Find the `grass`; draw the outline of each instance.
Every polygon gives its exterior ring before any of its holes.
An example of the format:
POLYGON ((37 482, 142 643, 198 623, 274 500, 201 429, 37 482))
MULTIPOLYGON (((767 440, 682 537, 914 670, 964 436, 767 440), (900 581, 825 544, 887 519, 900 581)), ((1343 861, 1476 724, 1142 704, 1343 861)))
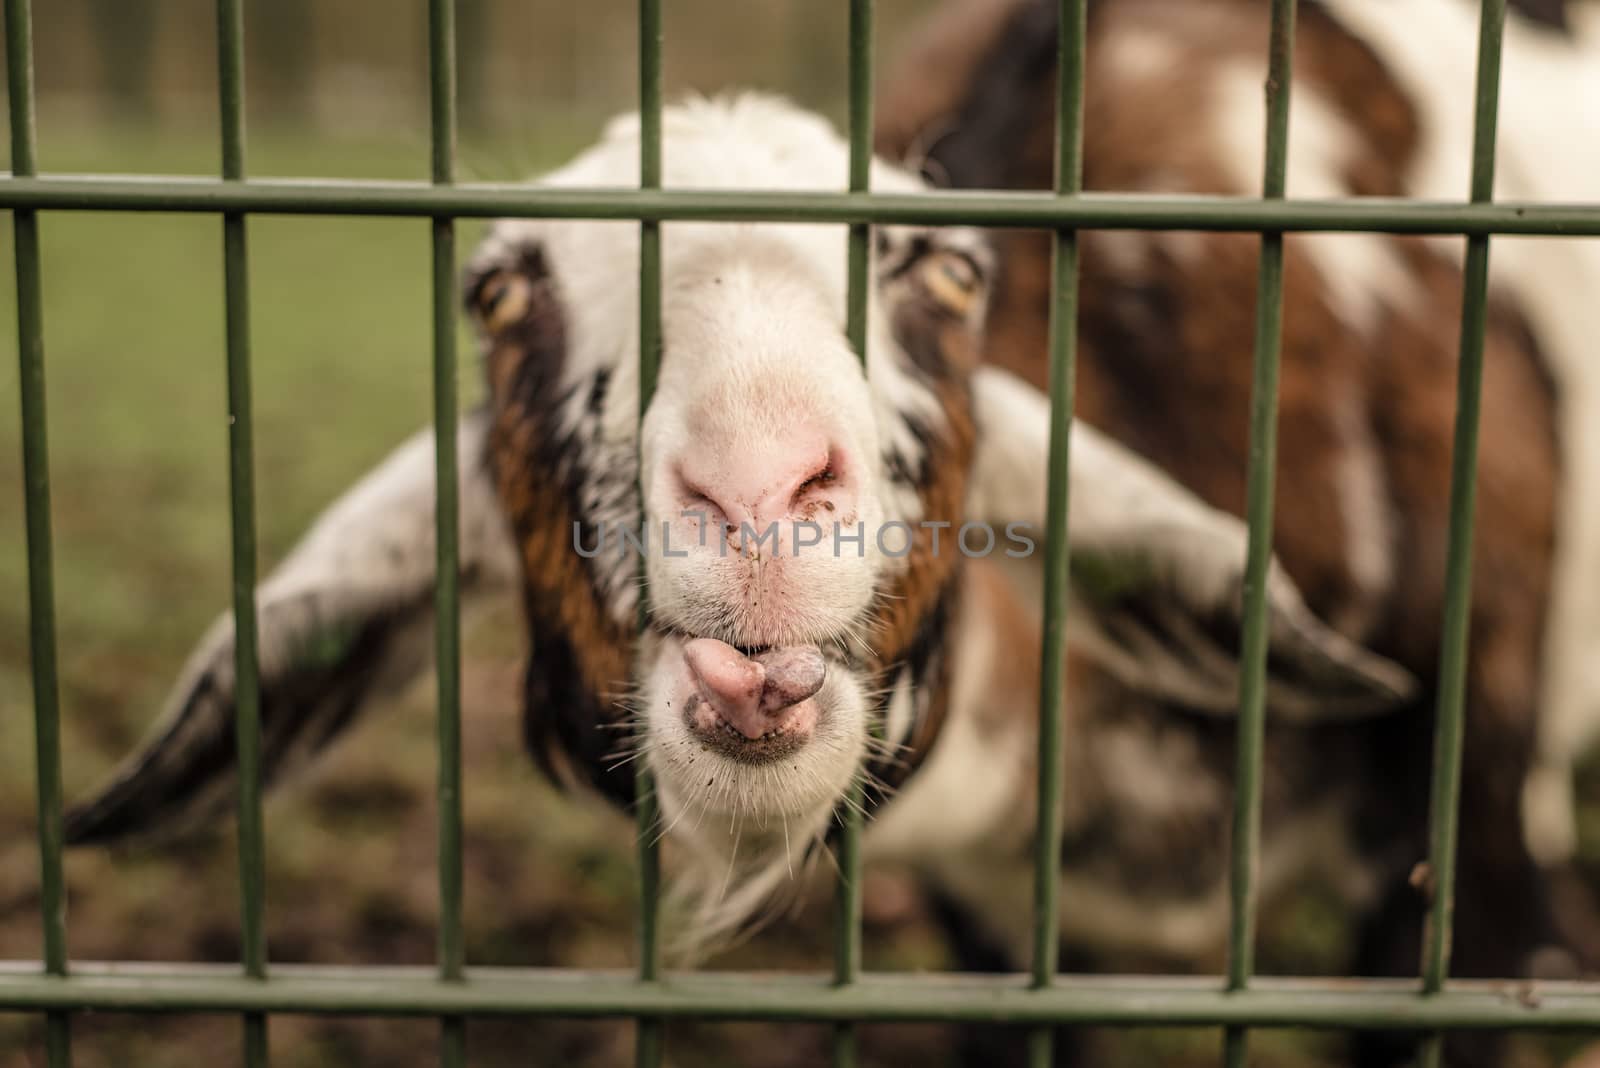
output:
MULTIPOLYGON (((228 586, 227 456, 218 221, 202 217, 60 214, 42 220, 58 618, 67 796, 82 796, 142 734, 194 637, 226 603, 228 586)), ((277 559, 327 500, 430 417, 426 221, 263 218, 250 225, 258 497, 262 563, 277 559)), ((268 807, 272 955, 282 960, 429 962, 433 952, 432 714, 425 693, 381 713, 303 787, 268 807)), ((597 964, 626 962, 625 919, 631 893, 627 827, 604 811, 562 800, 541 786, 518 750, 515 711, 514 619, 476 636, 470 669, 472 762, 469 921, 475 959, 526 963, 570 957, 597 964), (501 911, 487 896, 498 887, 516 895, 518 909, 501 911)), ((69 856, 72 954, 84 958, 227 959, 236 953, 234 858, 227 833, 171 851, 69 856)), ((38 956, 31 753, 24 548, 19 494, 0 511, 0 706, 13 712, 0 717, 0 957, 38 956)), ((58 170, 204 171, 210 149, 204 138, 151 140, 96 132, 45 144, 45 165, 58 170)), ((109 1023, 85 1027, 79 1064, 183 1065, 233 1027, 230 1020, 196 1024, 109 1023), (150 1035, 188 1035, 174 1046, 150 1035)), ((285 1022, 280 1063, 313 1065, 361 1062, 405 1064, 419 1046, 407 1027, 285 1022)), ((411 145, 344 143, 335 154, 312 141, 261 137, 255 154, 279 173, 413 177, 424 160, 411 145)), ((0 486, 21 487, 10 256, 5 257, 0 326, 8 351, 0 369, 0 486)), ((26 1029, 11 1020, 0 1033, 0 1064, 9 1064, 26 1029)), ((477 393, 476 367, 464 360, 463 394, 477 393)))
MULTIPOLYGON (((208 217, 54 213, 43 218, 50 437, 66 794, 81 798, 141 736, 195 637, 227 603, 229 546, 220 223, 208 217)), ((425 221, 261 218, 250 227, 259 531, 263 566, 272 564, 332 497, 429 417, 428 237, 425 221)), ((505 617, 469 634, 466 661, 466 916, 469 960, 477 964, 626 966, 632 953, 632 842, 628 820, 593 803, 562 797, 540 780, 521 751, 517 721, 519 622, 505 617)), ((304 780, 268 803, 269 954, 276 961, 428 964, 434 955, 433 731, 428 687, 371 715, 304 780)), ((163 849, 68 855, 71 954, 82 959, 235 960, 238 953, 236 863, 228 827, 163 849)), ((0 273, 0 675, 0 960, 39 956, 28 645, 11 258, 0 273)), ((75 1065, 169 1068, 236 1059, 239 1027, 233 1019, 96 1017, 75 1023, 75 1065)), ((272 1020, 273 1064, 298 1068, 435 1063, 433 1023, 286 1017, 272 1020)), ((216 162, 209 132, 117 130, 44 124, 43 164, 52 171, 208 173, 216 162)), ((531 1049, 548 1065, 612 1065, 627 1060, 632 1029, 612 1022, 506 1021, 471 1025, 474 1065, 525 1065, 531 1049)), ((251 164, 259 174, 422 178, 424 144, 283 134, 254 132, 251 164)), ((710 1025, 675 1026, 671 1046, 680 1064, 797 1066, 822 1063, 829 1036, 822 1026, 710 1025)), ((951 963, 914 885, 891 871, 868 882, 868 967, 938 969, 951 963)), ((819 969, 828 965, 827 887, 818 887, 806 911, 718 964, 819 969)), ((1185 1031, 1099 1039, 1097 1063, 1212 1064, 1219 1036, 1185 1031)), ((1308 893, 1287 916, 1266 919, 1294 960, 1330 955, 1349 935, 1343 919, 1308 893)), ((864 1027, 869 1064, 952 1064, 951 1034, 942 1027, 864 1027)), ((1261 1037, 1256 1057, 1283 1068, 1326 1066, 1339 1047, 1322 1036, 1261 1037)), ((39 1064, 37 1022, 0 1016, 0 1068, 39 1064)), ((588 131, 552 134, 538 154, 477 151, 526 171, 557 161, 588 131)), ((462 395, 476 396, 479 376, 463 338, 462 395)), ((462 248, 481 231, 463 223, 462 248)))

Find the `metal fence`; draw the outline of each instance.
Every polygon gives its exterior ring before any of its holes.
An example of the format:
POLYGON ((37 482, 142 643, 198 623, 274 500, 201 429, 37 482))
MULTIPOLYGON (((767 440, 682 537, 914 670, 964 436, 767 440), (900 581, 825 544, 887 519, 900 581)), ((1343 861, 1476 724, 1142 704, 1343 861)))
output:
POLYGON ((1506 982, 1449 982, 1473 511, 1490 234, 1600 235, 1600 207, 1491 203, 1504 0, 1482 0, 1470 199, 1457 204, 1388 200, 1292 201, 1284 198, 1295 0, 1273 0, 1262 197, 1086 195, 1079 192, 1086 0, 1062 0, 1055 192, 885 195, 870 193, 872 0, 850 0, 850 192, 837 194, 661 191, 661 0, 639 0, 643 146, 639 190, 559 190, 454 182, 455 66, 452 0, 430 0, 432 183, 251 180, 245 174, 241 0, 217 0, 222 146, 220 179, 40 177, 36 174, 30 0, 5 0, 13 173, 0 181, 0 204, 14 219, 44 962, 0 962, 0 1010, 45 1013, 48 1065, 70 1063, 69 1018, 77 1011, 241 1013, 247 1066, 267 1065, 266 1017, 273 1012, 438 1016, 443 1065, 465 1064, 465 1018, 487 1014, 635 1018, 639 1065, 660 1064, 664 1021, 673 1017, 806 1020, 833 1024, 835 1064, 854 1064, 857 1022, 958 1020, 1028 1027, 1032 1062, 1049 1064, 1057 1024, 1221 1026, 1228 1065, 1245 1063, 1249 1027, 1382 1028, 1427 1031, 1424 1063, 1438 1064, 1442 1032, 1459 1029, 1600 1029, 1600 985, 1545 984, 1533 999, 1506 982), (833 975, 662 974, 657 949, 658 865, 653 791, 643 772, 638 810, 640 886, 638 973, 465 967, 462 934, 462 848, 456 455, 456 218, 488 216, 631 218, 641 222, 641 401, 648 402, 660 349, 660 224, 672 220, 796 221, 850 225, 848 337, 864 354, 868 228, 873 223, 961 224, 1052 229, 1051 434, 1033 962, 1026 976, 863 974, 860 964, 860 805, 844 807, 833 975), (200 212, 223 216, 239 767, 239 824, 242 966, 75 964, 67 961, 38 212, 51 210, 200 212), (263 846, 254 594, 256 567, 246 241, 250 214, 407 215, 431 220, 438 509, 438 965, 432 969, 268 965, 263 930, 263 846), (1220 978, 1119 978, 1057 975, 1058 850, 1068 546, 1065 536, 1076 317, 1077 231, 1091 227, 1261 232, 1248 498, 1249 548, 1233 833, 1230 954, 1220 978), (1266 654, 1264 584, 1270 549, 1285 231, 1360 231, 1464 235, 1466 252, 1443 648, 1438 691, 1429 860, 1436 877, 1418 980, 1260 980, 1252 977, 1266 654))

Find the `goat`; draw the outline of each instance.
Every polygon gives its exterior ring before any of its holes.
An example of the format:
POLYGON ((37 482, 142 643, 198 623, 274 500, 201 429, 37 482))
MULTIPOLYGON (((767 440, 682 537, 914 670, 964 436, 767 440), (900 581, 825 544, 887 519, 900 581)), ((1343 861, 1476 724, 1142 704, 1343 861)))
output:
MULTIPOLYGON (((469 605, 520 593, 530 638, 524 733, 537 760, 560 781, 587 783, 621 804, 632 800, 633 772, 615 759, 631 723, 660 784, 666 826, 721 884, 728 863, 762 887, 809 851, 863 760, 884 792, 909 780, 942 732, 969 733, 979 712, 1006 708, 1024 733, 1034 681, 1000 665, 1018 650, 982 639, 991 627, 1029 627, 992 564, 955 550, 963 521, 1041 523, 1047 410, 1042 397, 1002 371, 974 366, 989 254, 970 230, 879 230, 866 375, 843 338, 843 235, 828 227, 669 225, 665 245, 665 350, 657 395, 638 431, 634 290, 626 267, 637 255, 637 227, 621 223, 516 220, 496 225, 468 268, 467 303, 482 333, 491 400, 460 427, 463 597, 469 605), (873 531, 847 551, 807 554, 784 529, 775 548, 725 548, 735 529, 794 517, 835 516, 844 532, 873 531), (638 526, 642 485, 646 526, 686 548, 647 551, 651 625, 635 636, 637 556, 599 547, 608 523, 638 526), (887 552, 876 530, 915 521, 910 553, 887 552), (731 525, 708 543, 702 510, 731 525), (884 730, 882 751, 868 743, 875 722, 884 730), (1005 681, 1006 701, 984 692, 1005 681)), ((432 575, 431 435, 423 432, 332 506, 259 590, 264 748, 267 778, 277 780, 320 750, 374 693, 395 687, 424 668, 432 575)), ((1080 426, 1072 476, 1080 503, 1071 523, 1080 566, 1104 577, 1074 613, 1087 653, 1128 684, 1220 711, 1229 708, 1245 532, 1124 450, 1080 426)), ((98 796, 69 814, 68 837, 79 844, 177 828, 224 807, 232 774, 232 621, 221 617, 183 670, 163 725, 98 796)), ((826 188, 844 175, 846 147, 820 120, 770 98, 744 96, 671 108, 664 119, 670 184, 708 187, 826 188)), ((1324 628, 1280 573, 1272 585, 1275 705, 1312 719, 1378 710, 1410 692, 1410 676, 1324 628)), ((637 121, 621 119, 596 147, 545 180, 548 185, 616 185, 637 164, 637 121)), ((916 180, 883 164, 873 174, 878 188, 914 190, 916 180)), ((725 921, 736 924, 746 912, 711 894, 725 921)), ((958 784, 929 783, 932 800, 958 784)))
MULTIPOLYGON (((1484 394, 1464 760, 1456 975, 1518 975, 1557 963, 1560 943, 1593 960, 1595 931, 1586 899, 1552 911, 1547 879, 1566 888, 1575 837, 1569 771, 1600 710, 1594 651, 1600 642, 1599 381, 1592 358, 1600 242, 1495 238, 1484 394)), ((1437 673, 1460 280, 1459 242, 1392 235, 1290 236, 1287 240, 1276 550, 1314 609, 1347 636, 1399 662, 1430 686, 1437 673)), ((1161 468, 1214 507, 1242 511, 1256 257, 1253 238, 1231 234, 1099 232, 1083 234, 1078 415, 1161 468)), ((1405 196, 1458 200, 1467 189, 1477 12, 1456 0, 1303 4, 1295 44, 1288 183, 1290 196, 1405 196)), ((1083 183, 1090 190, 1252 195, 1260 176, 1267 19, 1262 4, 1120 0, 1090 9, 1083 183)), ((877 149, 953 186, 1048 188, 1051 182, 1055 4, 950 3, 908 50, 884 91, 877 149)), ((1263 882, 1302 868, 1297 850, 1333 859, 1328 875, 1367 916, 1354 966, 1360 974, 1414 974, 1425 900, 1406 883, 1424 848, 1433 693, 1426 687, 1410 709, 1359 728, 1358 754, 1334 777, 1359 795, 1345 819, 1317 830, 1312 809, 1268 794, 1263 882)), ((1595 200, 1600 169, 1600 68, 1593 3, 1514 3, 1506 38, 1497 196, 1535 200, 1595 200)), ((1221 812, 1195 813, 1226 798, 1226 771, 1198 780, 1151 735, 1122 776, 1141 781, 1161 836, 1120 812, 1115 823, 1068 819, 1068 855, 1092 841, 1126 873, 1109 897, 1064 876, 1084 930, 1122 953, 1142 935, 1151 952, 1217 944, 1220 907, 1165 928, 1150 877, 1190 884, 1196 868, 1142 844, 1188 827, 1221 828, 1221 812)), ((1002 237, 983 357, 1042 387, 1049 269, 1046 235, 1010 232, 1002 237)), ((1338 746, 1298 755, 1269 741, 1268 768, 1291 781, 1326 768, 1338 746)), ((1073 683, 1080 717, 1092 709, 1090 666, 1073 683)), ((1216 907, 1222 887, 1213 862, 1200 885, 1216 907)), ((1108 705, 1127 731, 1128 705, 1121 695, 1108 705)), ((1193 836, 1209 852, 1221 835, 1193 836)))

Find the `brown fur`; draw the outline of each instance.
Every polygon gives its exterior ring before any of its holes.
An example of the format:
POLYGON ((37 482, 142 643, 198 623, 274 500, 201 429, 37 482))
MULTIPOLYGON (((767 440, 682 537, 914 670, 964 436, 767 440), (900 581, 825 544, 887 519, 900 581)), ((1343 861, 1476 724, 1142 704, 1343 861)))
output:
POLYGON ((946 428, 926 436, 926 451, 919 479, 924 521, 951 524, 940 532, 936 553, 933 531, 916 526, 904 569, 880 601, 870 640, 875 671, 886 686, 893 668, 908 663, 924 675, 916 680, 927 701, 901 751, 871 767, 873 776, 893 789, 925 759, 941 729, 948 710, 949 662, 942 647, 957 610, 953 593, 963 558, 955 542, 964 516, 968 474, 976 439, 967 376, 977 361, 977 342, 969 320, 944 306, 914 271, 908 278, 909 293, 892 304, 894 334, 902 347, 930 379, 946 416, 946 428), (923 657, 931 661, 924 666, 914 663, 923 657))
POLYGON ((942 18, 924 24, 896 48, 896 56, 878 90, 875 136, 880 153, 891 159, 918 162, 931 141, 943 132, 938 123, 958 109, 964 92, 982 58, 994 46, 1007 21, 1019 5, 1019 0, 977 0, 947 9, 942 18))
POLYGON ((559 465, 551 462, 554 409, 547 377, 556 374, 565 351, 565 319, 554 279, 537 256, 518 265, 530 295, 522 314, 486 339, 486 363, 493 422, 488 446, 499 496, 519 547, 524 573, 524 599, 532 646, 524 731, 539 763, 562 782, 591 781, 609 793, 625 798, 631 795, 631 775, 608 774, 606 755, 625 739, 614 727, 625 720, 618 701, 627 687, 634 634, 612 619, 571 540, 576 512, 569 489, 558 480, 559 465), (548 664, 551 656, 563 657, 558 668, 548 664), (555 684, 555 693, 535 688, 555 684))
MULTIPOLYGON (((903 574, 892 585, 877 612, 871 643, 876 663, 883 669, 899 661, 912 644, 920 627, 949 583, 961 554, 955 550, 956 532, 961 525, 975 435, 965 375, 937 378, 935 387, 948 421, 948 430, 928 436, 928 452, 923 466, 928 475, 921 489, 925 520, 951 523, 950 529, 940 530, 939 551, 934 553, 932 531, 917 529, 903 574)), ((908 341, 907 347, 935 347, 941 351, 971 350, 973 342, 963 325, 934 321, 923 308, 911 308, 899 316, 897 333, 908 341)))

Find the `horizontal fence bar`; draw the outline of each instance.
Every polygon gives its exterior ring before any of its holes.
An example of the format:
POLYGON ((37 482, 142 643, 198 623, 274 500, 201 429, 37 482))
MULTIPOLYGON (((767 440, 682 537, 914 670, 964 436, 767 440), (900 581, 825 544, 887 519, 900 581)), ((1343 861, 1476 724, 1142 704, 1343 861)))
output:
POLYGON ((466 184, 445 188, 414 182, 259 179, 233 183, 203 178, 53 176, 42 178, 0 178, 0 209, 202 212, 326 215, 578 218, 677 221, 751 221, 989 226, 1004 228, 1150 229, 1205 231, 1293 231, 1600 236, 1600 204, 1500 202, 1491 204, 1375 198, 1274 201, 1245 197, 1091 193, 1062 197, 1049 193, 989 192, 941 192, 924 194, 610 189, 576 190, 501 184, 466 184))
POLYGON ((0 1011, 83 1010, 138 1013, 281 1013, 391 1016, 504 1015, 591 1017, 649 1016, 741 1020, 1045 1023, 1120 1026, 1238 1026, 1318 1029, 1583 1030, 1600 1028, 1600 983, 1457 981, 1444 993, 1423 995, 1416 980, 1257 979, 1246 991, 1226 992, 1222 979, 1060 976, 1050 988, 1033 988, 1027 975, 866 975, 846 989, 834 985, 832 974, 676 973, 642 984, 633 972, 556 969, 467 968, 462 981, 441 980, 431 967, 276 966, 269 980, 250 980, 228 966, 75 963, 69 977, 44 976, 35 962, 8 962, 0 967, 0 1011))

